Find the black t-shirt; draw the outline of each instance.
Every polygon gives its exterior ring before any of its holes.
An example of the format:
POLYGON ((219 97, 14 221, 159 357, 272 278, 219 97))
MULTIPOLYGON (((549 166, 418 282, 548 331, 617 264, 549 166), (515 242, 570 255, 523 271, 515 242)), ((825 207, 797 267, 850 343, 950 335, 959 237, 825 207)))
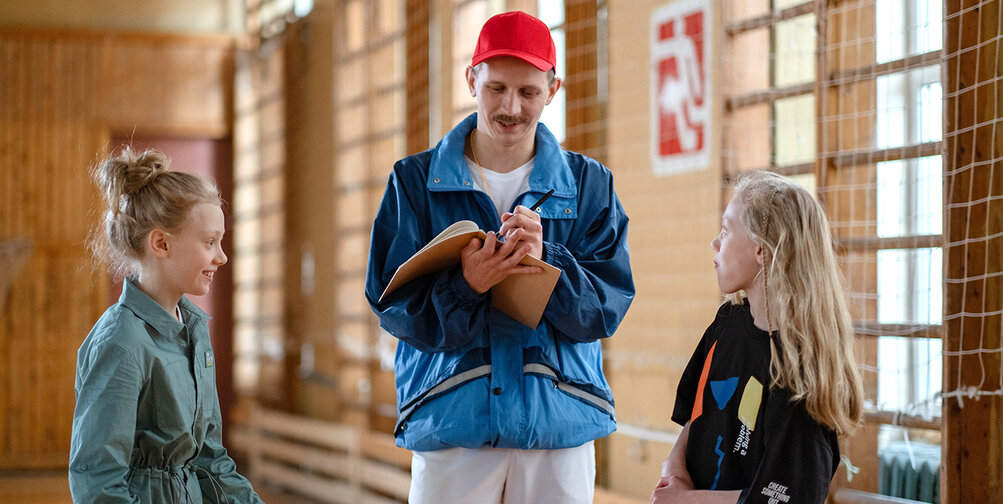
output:
POLYGON ((792 403, 787 390, 770 390, 770 334, 755 327, 748 304, 736 305, 725 303, 704 335, 685 369, 678 387, 672 420, 681 425, 691 422, 686 453, 687 467, 696 489, 727 490, 743 490, 739 503, 783 504, 788 503, 823 503, 839 461, 838 439, 832 430, 811 418, 801 401, 792 403))

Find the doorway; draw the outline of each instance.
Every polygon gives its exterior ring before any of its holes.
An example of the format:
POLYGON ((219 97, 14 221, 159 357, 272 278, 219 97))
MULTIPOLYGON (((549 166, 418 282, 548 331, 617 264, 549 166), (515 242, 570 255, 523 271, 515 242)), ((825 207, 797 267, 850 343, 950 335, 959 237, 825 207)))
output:
MULTIPOLYGON (((115 153, 128 144, 136 151, 154 148, 164 152, 171 160, 171 169, 194 174, 213 180, 217 185, 224 201, 225 227, 226 231, 222 243, 223 249, 232 262, 233 254, 233 219, 231 203, 233 199, 233 176, 232 145, 230 139, 191 137, 134 137, 113 137, 110 146, 115 153)), ((228 432, 229 420, 229 411, 234 402, 233 381, 233 262, 229 263, 216 272, 209 294, 202 296, 186 296, 213 318, 208 322, 216 363, 216 383, 222 416, 224 436, 228 432)), ((111 278, 108 305, 116 303, 121 293, 122 283, 111 278)))

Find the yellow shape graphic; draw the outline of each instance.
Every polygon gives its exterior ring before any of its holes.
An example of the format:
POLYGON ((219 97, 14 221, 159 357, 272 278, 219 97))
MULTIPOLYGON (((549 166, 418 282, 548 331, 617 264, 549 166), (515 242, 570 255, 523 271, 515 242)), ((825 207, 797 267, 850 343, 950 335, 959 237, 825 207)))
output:
POLYGON ((763 386, 760 382, 751 376, 744 390, 738 412, 739 419, 750 431, 754 430, 757 417, 762 398, 763 386))

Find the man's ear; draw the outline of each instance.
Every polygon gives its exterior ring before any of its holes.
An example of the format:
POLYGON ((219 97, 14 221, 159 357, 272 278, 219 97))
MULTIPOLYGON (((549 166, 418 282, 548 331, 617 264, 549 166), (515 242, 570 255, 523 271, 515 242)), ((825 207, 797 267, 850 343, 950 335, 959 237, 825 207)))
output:
POLYGON ((168 238, 170 238, 168 234, 159 228, 155 228, 147 235, 147 246, 154 257, 163 258, 168 256, 170 247, 168 238))
POLYGON ((465 74, 468 87, 470 93, 472 97, 476 97, 476 87, 475 89, 476 74, 471 66, 467 66, 465 74))
POLYGON ((545 104, 548 106, 556 95, 561 86, 563 81, 559 78, 555 77, 554 82, 549 86, 548 91, 548 97, 545 104))

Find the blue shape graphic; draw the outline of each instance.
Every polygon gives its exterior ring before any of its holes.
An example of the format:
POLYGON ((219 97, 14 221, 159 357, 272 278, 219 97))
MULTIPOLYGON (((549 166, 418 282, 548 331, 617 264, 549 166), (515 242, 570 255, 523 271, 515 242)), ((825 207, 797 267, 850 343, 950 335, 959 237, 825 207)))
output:
POLYGON ((710 386, 714 397, 720 410, 723 410, 734 394, 737 388, 738 381, 738 377, 734 377, 724 380, 710 381, 710 386))
POLYGON ((717 441, 717 443, 714 452, 718 455, 718 469, 714 479, 713 483, 710 487, 710 490, 716 490, 716 489, 721 472, 721 466, 724 456, 724 452, 720 450, 720 446, 723 439, 723 437, 719 435, 717 441))

